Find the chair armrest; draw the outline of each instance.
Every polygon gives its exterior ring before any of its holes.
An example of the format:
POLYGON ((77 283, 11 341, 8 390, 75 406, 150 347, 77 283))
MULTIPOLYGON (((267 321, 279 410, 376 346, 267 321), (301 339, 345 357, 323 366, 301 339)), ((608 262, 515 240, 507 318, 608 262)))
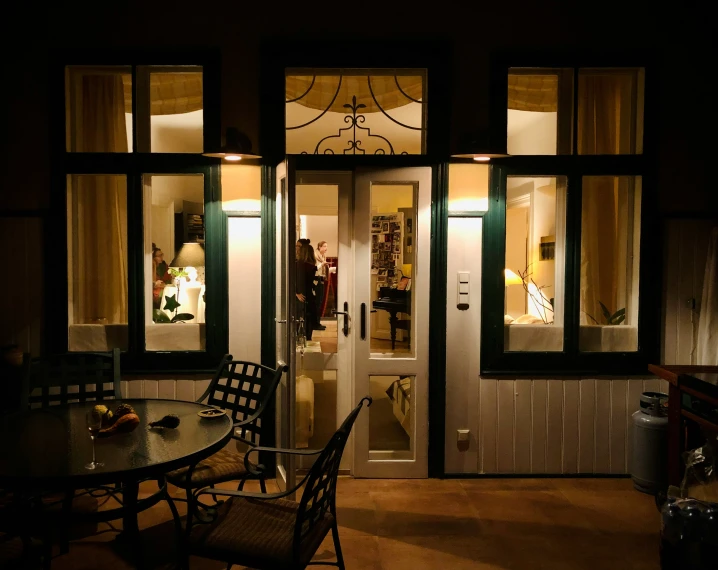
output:
POLYGON ((258 464, 259 471, 252 468, 252 467, 249 461, 249 457, 252 452, 261 452, 259 451, 269 452, 292 455, 308 456, 320 454, 324 449, 315 450, 303 449, 291 449, 267 447, 257 446, 259 447, 253 447, 245 453, 244 460, 245 469, 251 474, 258 475, 262 474, 263 465, 258 464))

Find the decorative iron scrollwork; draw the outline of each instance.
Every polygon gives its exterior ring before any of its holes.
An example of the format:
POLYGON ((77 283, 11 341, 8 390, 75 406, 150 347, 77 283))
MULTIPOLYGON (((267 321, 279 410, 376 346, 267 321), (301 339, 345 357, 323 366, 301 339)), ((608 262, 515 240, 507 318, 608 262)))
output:
MULTIPOLYGON (((367 151, 363 143, 370 139, 383 142, 374 152, 375 155, 409 155, 407 151, 396 152, 393 144, 384 136, 373 133, 371 128, 364 126, 367 119, 365 113, 360 112, 368 106, 358 102, 356 95, 352 95, 351 103, 344 103, 342 107, 351 111, 344 116, 343 121, 347 126, 339 128, 336 133, 325 136, 318 141, 312 154, 337 154, 327 143, 335 139, 342 139, 349 134, 350 138, 341 153, 366 155, 367 151)), ((334 104, 341 89, 343 76, 339 76, 337 87, 329 104, 314 118, 300 125, 286 127, 286 131, 302 129, 314 123, 326 115, 334 104)), ((371 76, 367 76, 368 88, 375 105, 383 115, 396 124, 403 128, 423 132, 425 128, 407 125, 392 117, 381 105, 374 92, 371 81, 371 76)), ((398 78, 394 75, 394 80, 401 95, 407 99, 408 103, 414 103, 423 104, 421 100, 413 98, 404 91, 399 84, 398 78)), ((309 87, 300 96, 286 100, 286 103, 299 102, 310 93, 316 81, 315 74, 309 87)), ((306 150, 300 154, 310 154, 306 150)))

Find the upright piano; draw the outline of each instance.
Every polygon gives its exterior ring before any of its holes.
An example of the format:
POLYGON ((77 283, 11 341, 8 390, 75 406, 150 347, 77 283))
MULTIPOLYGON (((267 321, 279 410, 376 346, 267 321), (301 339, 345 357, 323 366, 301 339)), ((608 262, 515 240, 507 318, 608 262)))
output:
POLYGON ((410 319, 399 319, 396 314, 401 313, 407 315, 411 315, 411 291, 401 290, 389 287, 381 287, 379 293, 379 298, 372 303, 373 308, 387 311, 389 314, 389 318, 391 333, 392 350, 395 350, 396 329, 407 331, 408 346, 411 347, 410 338, 411 323, 410 319))

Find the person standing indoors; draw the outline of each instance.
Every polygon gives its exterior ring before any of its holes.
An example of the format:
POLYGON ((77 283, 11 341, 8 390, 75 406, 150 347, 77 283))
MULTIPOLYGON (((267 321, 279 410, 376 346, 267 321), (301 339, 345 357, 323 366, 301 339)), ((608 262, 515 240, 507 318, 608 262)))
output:
POLYGON ((308 239, 300 239, 301 244, 296 261, 296 288, 295 295, 299 302, 299 315, 304 317, 305 333, 307 341, 312 340, 312 331, 317 329, 318 318, 316 314, 316 258, 314 253, 314 249, 310 244, 308 239))
POLYGON ((327 327, 321 324, 322 311, 324 302, 325 289, 328 279, 329 265, 326 259, 326 252, 328 248, 326 241, 319 241, 315 253, 317 270, 316 302, 316 313, 317 321, 316 330, 325 330, 327 327))

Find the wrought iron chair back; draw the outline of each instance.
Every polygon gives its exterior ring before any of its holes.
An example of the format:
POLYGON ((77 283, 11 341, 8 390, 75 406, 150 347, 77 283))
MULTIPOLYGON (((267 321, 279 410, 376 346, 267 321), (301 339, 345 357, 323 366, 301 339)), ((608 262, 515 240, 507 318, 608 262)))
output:
POLYGON ((41 408, 75 402, 97 401, 121 399, 120 348, 116 348, 111 353, 90 352, 75 352, 36 358, 31 361, 28 372, 25 376, 22 393, 22 409, 33 408, 41 408))
POLYGON ((364 397, 347 417, 332 437, 313 465, 306 479, 305 487, 300 500, 294 534, 294 547, 295 560, 299 560, 299 554, 303 540, 310 535, 318 523, 323 520, 328 511, 336 518, 336 487, 339 468, 344 449, 354 424, 365 402, 370 406, 372 401, 370 397, 364 397))
POLYGON ((279 365, 276 370, 269 367, 246 361, 235 361, 230 354, 224 356, 216 374, 206 391, 197 401, 221 408, 228 412, 234 423, 243 423, 236 428, 240 433, 234 437, 252 446, 258 446, 263 435, 274 418, 266 418, 263 424, 261 414, 273 396, 286 367, 279 365))

